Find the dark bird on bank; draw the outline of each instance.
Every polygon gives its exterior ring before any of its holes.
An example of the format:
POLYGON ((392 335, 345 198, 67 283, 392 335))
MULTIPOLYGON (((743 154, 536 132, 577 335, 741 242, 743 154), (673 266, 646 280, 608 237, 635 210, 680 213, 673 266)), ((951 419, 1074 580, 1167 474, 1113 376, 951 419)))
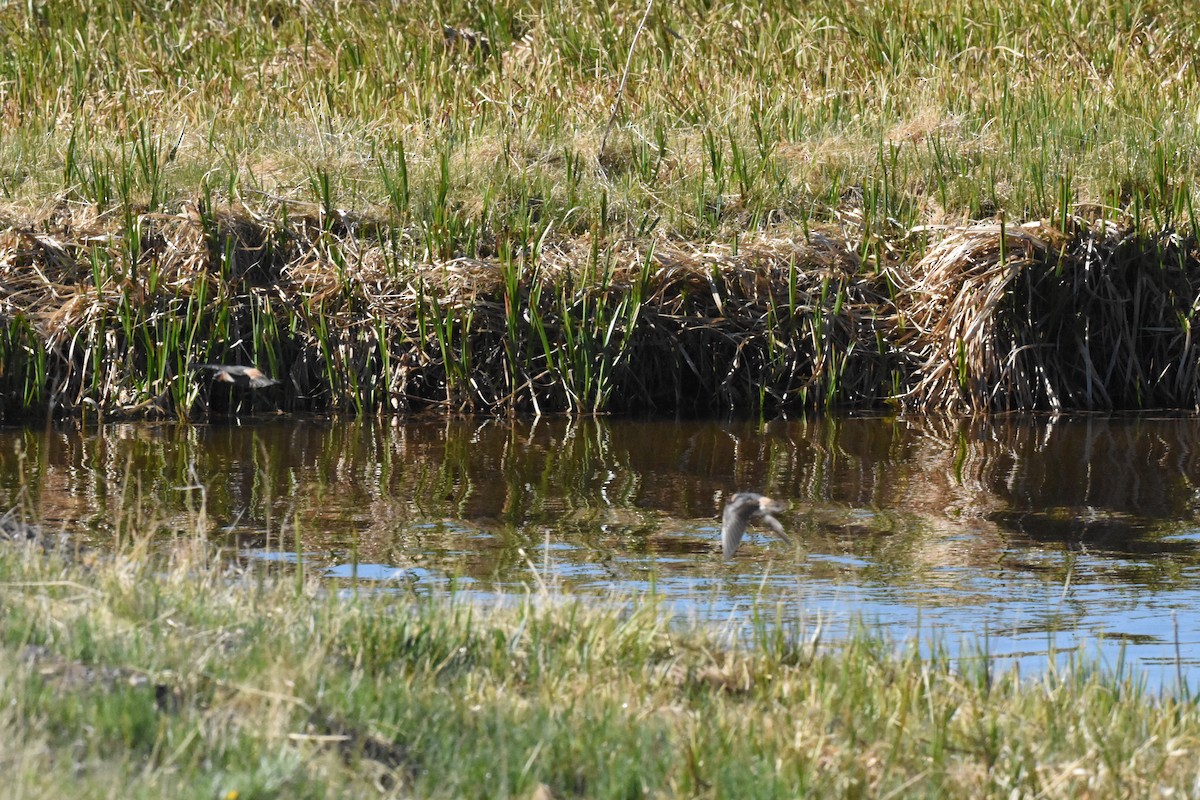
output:
POLYGON ((7 540, 15 542, 34 542, 40 540, 42 535, 38 526, 25 522, 17 516, 15 509, 8 509, 0 518, 0 540, 7 540))
POLYGON ((255 367, 238 365, 204 364, 192 364, 192 370, 206 374, 212 382, 229 384, 234 387, 253 389, 261 389, 276 385, 279 381, 269 377, 255 367))
POLYGON ((772 515, 786 510, 787 504, 760 494, 748 492, 740 492, 733 495, 724 508, 722 520, 722 538, 723 554, 726 559, 732 558, 738 549, 748 523, 756 518, 762 521, 779 537, 786 542, 791 542, 780 522, 772 515))

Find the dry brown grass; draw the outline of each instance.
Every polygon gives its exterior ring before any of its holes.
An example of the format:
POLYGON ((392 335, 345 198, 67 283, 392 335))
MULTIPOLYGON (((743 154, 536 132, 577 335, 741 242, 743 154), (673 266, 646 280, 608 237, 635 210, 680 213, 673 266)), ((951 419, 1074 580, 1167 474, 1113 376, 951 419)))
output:
POLYGON ((1158 407, 1195 408, 1200 402, 1197 368, 1200 352, 1191 334, 1191 320, 1200 297, 1200 266, 1194 242, 1168 233, 1150 241, 1112 224, 1073 219, 1065 232, 1043 222, 1011 227, 986 223, 952 231, 913 266, 897 271, 897 282, 904 287, 901 316, 913 329, 901 333, 898 344, 916 357, 915 385, 905 401, 917 407, 945 407, 971 411, 1030 409, 1060 410, 1158 407))

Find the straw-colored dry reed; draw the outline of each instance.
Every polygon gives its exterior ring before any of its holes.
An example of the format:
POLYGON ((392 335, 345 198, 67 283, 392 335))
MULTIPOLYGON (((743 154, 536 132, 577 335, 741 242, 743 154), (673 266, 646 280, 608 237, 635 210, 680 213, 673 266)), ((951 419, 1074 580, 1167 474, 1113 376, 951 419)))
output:
POLYGON ((1194 243, 1168 233, 1152 238, 1140 237, 1111 223, 1070 221, 1065 231, 1044 223, 1015 226, 984 224, 952 232, 905 272, 899 310, 912 330, 897 336, 898 347, 915 355, 913 390, 905 400, 918 407, 956 407, 975 411, 1034 409, 1055 410, 1164 407, 1195 408, 1200 402, 1197 368, 1200 354, 1190 328, 1200 297, 1200 264, 1194 243))

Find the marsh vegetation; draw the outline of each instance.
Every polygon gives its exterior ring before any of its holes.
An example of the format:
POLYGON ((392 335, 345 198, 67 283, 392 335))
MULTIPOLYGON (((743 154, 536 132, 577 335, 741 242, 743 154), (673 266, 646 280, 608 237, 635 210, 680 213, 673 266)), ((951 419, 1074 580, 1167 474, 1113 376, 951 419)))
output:
POLYGON ((1200 356, 1191 323, 1200 304, 1200 5, 1125 1, 994 4, 982 0, 847 2, 410 2, 57 0, 0 5, 0 421, 69 416, 77 429, 24 430, 0 450, 5 515, 0 522, 0 771, 21 796, 254 797, 1025 796, 1190 796, 1200 780, 1200 721, 1176 626, 1173 687, 1072 650, 1030 675, 946 642, 895 642, 868 626, 830 632, 768 597, 725 628, 681 618, 644 587, 647 557, 685 553, 688 574, 768 588, 754 542, 734 565, 705 556, 719 493, 754 487, 808 504, 789 523, 819 581, 858 569, 878 583, 910 569, 915 594, 946 589, 948 563, 1000 565, 1004 588, 1108 617, 1114 595, 1140 605, 1129 647, 1155 646, 1194 568, 1195 432, 1098 421, 1003 433, 933 420, 916 445, 900 437, 794 427, 663 440, 572 425, 595 412, 762 412, 876 408, 972 411, 1200 407, 1200 356), (95 425, 120 417, 193 417, 278 409, 358 416, 357 429, 301 424, 282 434, 216 427, 95 425), (530 553, 572 545, 629 583, 605 602, 569 593, 530 553), (567 433, 521 432, 523 422, 444 420, 446 434, 362 420, 426 409, 520 415, 571 412, 567 433), (223 385, 199 365, 254 365, 280 384, 223 385), (467 567, 450 563, 456 538, 483 533, 494 545, 467 567), (360 581, 360 556, 429 581, 360 581), (462 575, 495 581, 488 594, 445 590, 462 575), (343 577, 305 548, 305 540, 355 570, 343 577), (903 525, 883 531, 888 502, 904 505, 903 525), (1062 438, 1079 445, 1065 461, 1043 457, 1062 438))
POLYGON ((908 0, 867 7, 837 3, 650 4, 503 3, 197 3, 154 10, 138 2, 10 4, 0 11, 5 46, 0 57, 0 191, 6 199, 0 246, 3 415, 102 412, 189 414, 202 390, 187 369, 192 362, 253 363, 285 384, 264 406, 373 413, 432 408, 496 412, 693 411, 898 406, 971 410, 1196 407, 1199 393, 1191 323, 1200 293, 1196 233, 1200 12, 1121 0, 1001 7, 981 2, 908 0))

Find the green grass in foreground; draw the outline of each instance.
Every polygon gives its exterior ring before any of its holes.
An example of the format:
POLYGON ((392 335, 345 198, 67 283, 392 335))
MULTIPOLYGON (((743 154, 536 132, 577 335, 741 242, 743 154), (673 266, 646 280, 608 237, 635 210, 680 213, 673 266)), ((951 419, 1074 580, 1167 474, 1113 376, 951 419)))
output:
POLYGON ((718 632, 674 627, 651 599, 624 598, 607 604, 518 600, 502 610, 414 596, 340 596, 289 577, 248 576, 211 559, 197 540, 184 539, 165 561, 136 544, 86 568, 6 545, 0 558, 0 762, 8 791, 22 797, 425 797, 566 797, 1027 796, 1052 797, 1187 796, 1200 778, 1200 714, 1191 698, 1153 695, 1129 677, 1107 677, 1076 659, 1066 669, 1026 680, 894 648, 866 629, 841 646, 814 648, 787 629, 764 622, 754 643, 733 647, 718 632))

